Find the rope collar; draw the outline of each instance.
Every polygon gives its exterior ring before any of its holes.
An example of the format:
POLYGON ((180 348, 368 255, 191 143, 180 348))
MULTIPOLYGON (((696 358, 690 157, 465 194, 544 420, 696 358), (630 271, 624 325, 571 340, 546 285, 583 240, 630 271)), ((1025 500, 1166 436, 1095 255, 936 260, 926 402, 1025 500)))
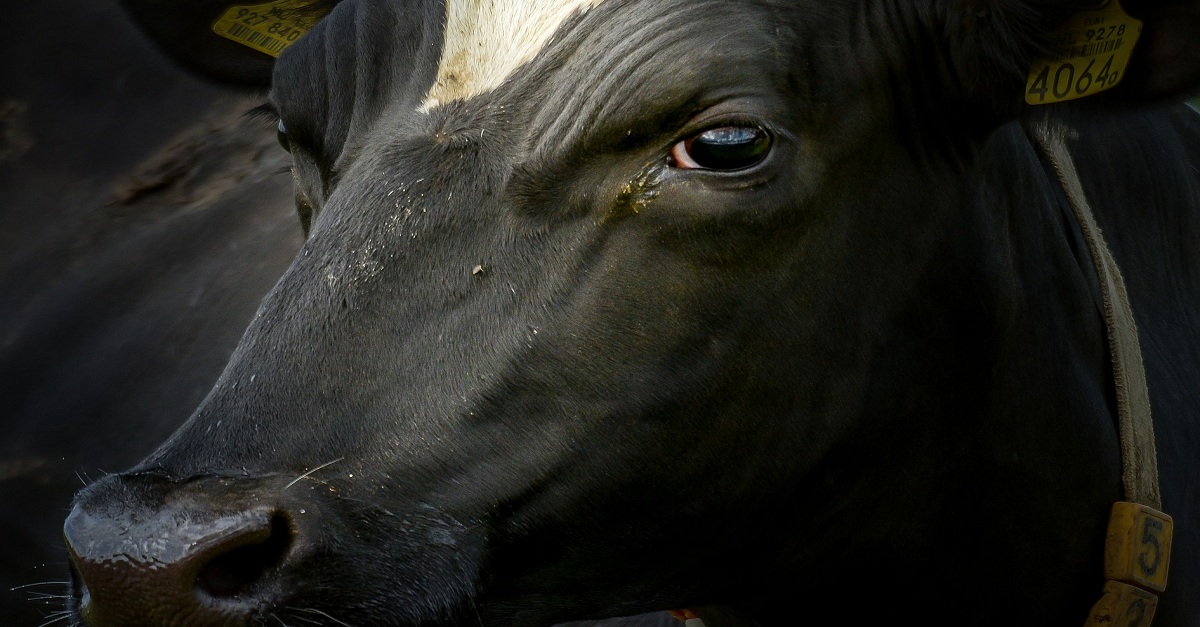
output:
POLYGON ((1085 627, 1108 627, 1126 625, 1149 627, 1157 604, 1157 593, 1165 590, 1172 534, 1172 519, 1162 512, 1152 414, 1137 327, 1122 275, 1095 219, 1067 145, 1067 128, 1060 123, 1046 122, 1034 126, 1028 134, 1055 172, 1083 234, 1099 278, 1103 300, 1103 311, 1112 364, 1118 412, 1118 424, 1123 469, 1122 478, 1127 501, 1114 503, 1110 515, 1105 551, 1105 583, 1102 597, 1089 614, 1085 627))

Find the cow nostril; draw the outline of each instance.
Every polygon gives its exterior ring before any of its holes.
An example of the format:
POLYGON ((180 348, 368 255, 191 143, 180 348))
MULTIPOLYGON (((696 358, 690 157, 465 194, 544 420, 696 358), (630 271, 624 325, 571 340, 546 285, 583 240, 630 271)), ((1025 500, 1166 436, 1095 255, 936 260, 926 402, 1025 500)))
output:
POLYGON ((271 517, 269 536, 260 543, 241 546, 216 556, 201 568, 196 583, 198 588, 212 597, 225 598, 235 597, 252 588, 268 571, 282 563, 292 543, 293 531, 286 515, 278 512, 271 517))

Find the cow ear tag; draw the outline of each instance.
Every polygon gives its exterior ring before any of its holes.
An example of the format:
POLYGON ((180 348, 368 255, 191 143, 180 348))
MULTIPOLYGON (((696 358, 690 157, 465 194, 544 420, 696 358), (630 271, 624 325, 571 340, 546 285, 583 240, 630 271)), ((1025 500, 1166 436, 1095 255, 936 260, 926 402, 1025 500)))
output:
POLYGON ((1048 57, 1035 61, 1028 76, 1024 101, 1032 105, 1050 104, 1091 96, 1116 86, 1123 77, 1134 47, 1142 31, 1142 22, 1131 17, 1123 9, 1118 0, 1110 0, 1100 9, 1081 11, 1072 16, 1053 36, 1051 52, 1048 57))
POLYGON ((232 6, 214 23, 212 29, 214 33, 274 57, 278 57, 286 48, 295 42, 329 13, 329 7, 315 8, 314 0, 277 0, 261 4, 232 6))

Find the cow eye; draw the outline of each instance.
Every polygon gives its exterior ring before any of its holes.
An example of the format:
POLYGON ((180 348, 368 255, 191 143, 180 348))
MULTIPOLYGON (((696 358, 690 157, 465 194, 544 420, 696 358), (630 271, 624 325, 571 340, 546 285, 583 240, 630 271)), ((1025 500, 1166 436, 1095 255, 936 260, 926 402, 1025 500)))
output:
POLYGON ((748 168, 761 162, 768 155, 772 142, 771 135, 764 129, 754 126, 726 126, 707 130, 677 144, 671 150, 671 162, 673 166, 683 169, 701 169, 730 171, 748 168))
POLYGON ((290 143, 288 138, 286 126, 281 118, 279 120, 277 126, 277 140, 281 146, 285 151, 290 152, 290 143))

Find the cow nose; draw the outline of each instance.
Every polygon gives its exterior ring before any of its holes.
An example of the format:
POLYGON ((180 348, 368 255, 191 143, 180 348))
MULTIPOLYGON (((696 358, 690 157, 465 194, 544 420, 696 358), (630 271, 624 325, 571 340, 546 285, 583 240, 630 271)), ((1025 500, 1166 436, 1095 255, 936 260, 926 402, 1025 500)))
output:
POLYGON ((214 513, 173 507, 129 513, 112 509, 96 512, 80 504, 73 509, 63 528, 74 575, 75 598, 79 600, 79 613, 89 627, 147 627, 163 625, 242 625, 250 614, 267 603, 274 592, 271 582, 273 571, 283 562, 293 541, 288 515, 265 507, 236 512, 214 513))

